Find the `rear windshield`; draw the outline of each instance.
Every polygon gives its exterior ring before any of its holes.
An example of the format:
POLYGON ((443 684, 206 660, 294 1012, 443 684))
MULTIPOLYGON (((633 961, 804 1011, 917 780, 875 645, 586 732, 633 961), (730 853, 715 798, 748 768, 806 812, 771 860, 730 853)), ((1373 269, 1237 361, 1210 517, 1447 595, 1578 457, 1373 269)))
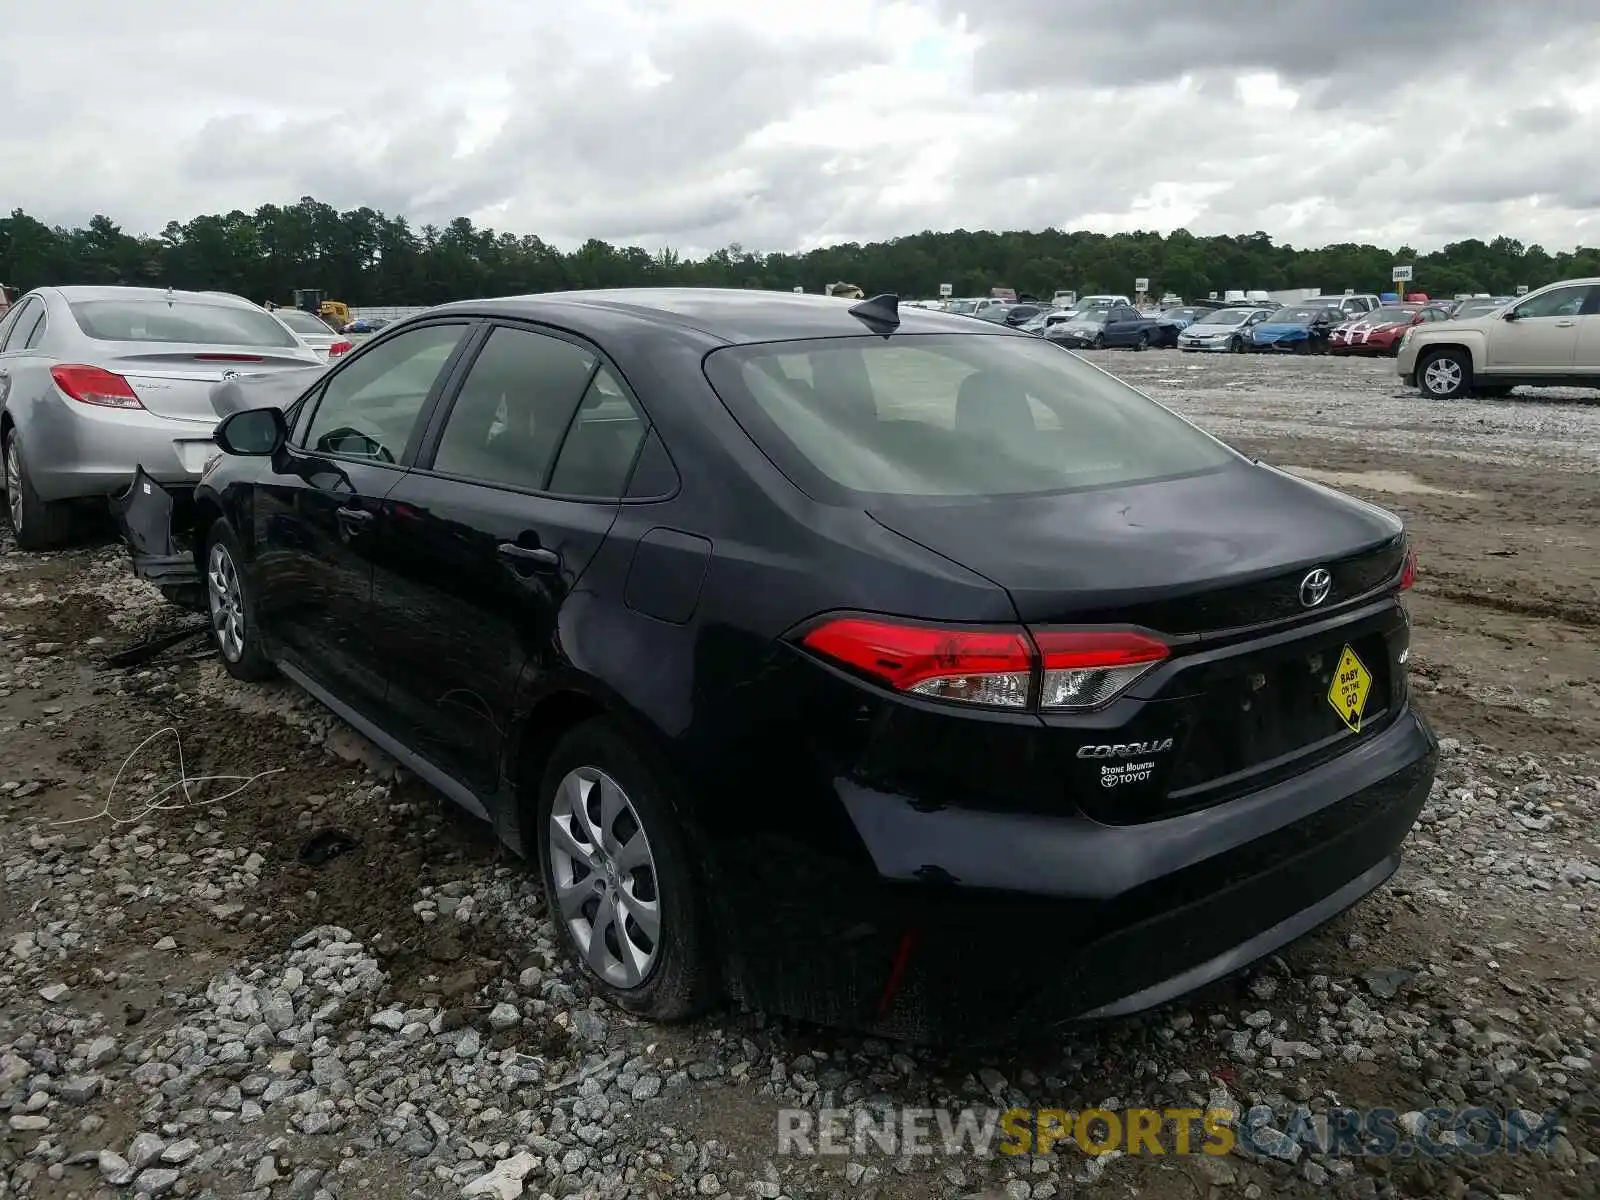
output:
POLYGON ((706 375, 729 409, 761 449, 802 489, 819 498, 843 498, 838 492, 921 497, 1018 495, 1127 484, 1218 468, 1233 458, 1225 447, 1131 388, 1061 348, 1038 339, 979 335, 904 335, 888 339, 846 338, 739 346, 717 350, 706 359, 706 375))
POLYGON ((293 310, 276 312, 277 317, 299 334, 330 335, 332 331, 329 325, 318 317, 306 312, 293 310))
POLYGON ((298 344, 293 334, 265 311, 242 306, 156 299, 152 300, 89 300, 69 302, 69 308, 83 332, 95 340, 292 348, 298 344))

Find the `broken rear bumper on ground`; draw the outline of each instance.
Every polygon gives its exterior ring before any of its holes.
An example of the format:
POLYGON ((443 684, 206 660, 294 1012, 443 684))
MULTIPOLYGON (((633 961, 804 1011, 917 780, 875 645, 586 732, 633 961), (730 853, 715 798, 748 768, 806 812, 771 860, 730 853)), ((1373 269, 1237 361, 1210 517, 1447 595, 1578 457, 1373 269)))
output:
POLYGON ((171 602, 196 611, 205 611, 204 592, 200 570, 193 553, 192 512, 192 492, 168 487, 150 478, 140 467, 128 489, 110 500, 110 511, 131 554, 135 575, 155 585, 171 602))

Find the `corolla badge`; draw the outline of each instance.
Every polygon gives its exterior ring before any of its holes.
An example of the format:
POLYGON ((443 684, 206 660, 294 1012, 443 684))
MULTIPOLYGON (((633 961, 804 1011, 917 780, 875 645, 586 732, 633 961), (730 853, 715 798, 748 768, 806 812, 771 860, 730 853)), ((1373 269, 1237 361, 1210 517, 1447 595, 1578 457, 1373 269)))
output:
POLYGON ((1299 592, 1300 601, 1305 608, 1314 608, 1323 603, 1331 591, 1332 583, 1332 576, 1326 569, 1316 568, 1307 574, 1300 583, 1299 592))

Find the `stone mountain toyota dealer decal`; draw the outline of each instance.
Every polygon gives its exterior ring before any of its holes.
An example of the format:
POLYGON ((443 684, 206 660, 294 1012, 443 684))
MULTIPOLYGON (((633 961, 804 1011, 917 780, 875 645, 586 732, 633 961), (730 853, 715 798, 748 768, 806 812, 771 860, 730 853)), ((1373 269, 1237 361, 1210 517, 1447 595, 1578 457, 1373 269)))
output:
POLYGON ((1076 756, 1081 759, 1122 759, 1121 763, 1101 763, 1099 779, 1102 788, 1114 788, 1122 785, 1149 782, 1154 775, 1156 764, 1154 758, 1144 757, 1165 753, 1172 749, 1175 740, 1171 737, 1141 742, 1089 745, 1079 747, 1076 756))

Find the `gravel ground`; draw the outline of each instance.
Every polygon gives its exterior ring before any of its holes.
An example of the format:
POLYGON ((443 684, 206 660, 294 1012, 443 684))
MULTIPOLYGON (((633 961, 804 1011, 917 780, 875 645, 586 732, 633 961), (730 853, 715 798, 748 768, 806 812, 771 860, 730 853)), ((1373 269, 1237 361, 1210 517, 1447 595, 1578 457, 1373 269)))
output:
POLYGON ((288 685, 235 685, 190 641, 135 669, 106 669, 103 654, 184 620, 126 574, 120 551, 104 540, 52 557, 0 552, 0 1197, 233 1196, 275 1200, 456 1196, 1002 1196, 1589 1196, 1600 1186, 1596 907, 1600 905, 1600 531, 1600 402, 1575 393, 1490 403, 1430 404, 1398 388, 1389 363, 1106 353, 1099 360, 1246 451, 1393 506, 1410 520, 1424 558, 1414 605, 1418 696, 1444 740, 1440 776, 1399 877, 1349 914, 1248 973, 1146 1017, 981 1058, 851 1038, 739 1011, 684 1028, 652 1028, 601 1006, 559 958, 530 877, 475 826, 288 685), (811 1160, 777 1155, 777 1109, 827 1105, 870 1111, 886 1106, 1270 1107, 1276 1129, 1336 1107, 1394 1108, 1408 1129, 1428 1107, 1557 1110, 1563 1130, 1542 1153, 1350 1158, 1298 1147, 1212 1155, 899 1157, 876 1150, 811 1160))

